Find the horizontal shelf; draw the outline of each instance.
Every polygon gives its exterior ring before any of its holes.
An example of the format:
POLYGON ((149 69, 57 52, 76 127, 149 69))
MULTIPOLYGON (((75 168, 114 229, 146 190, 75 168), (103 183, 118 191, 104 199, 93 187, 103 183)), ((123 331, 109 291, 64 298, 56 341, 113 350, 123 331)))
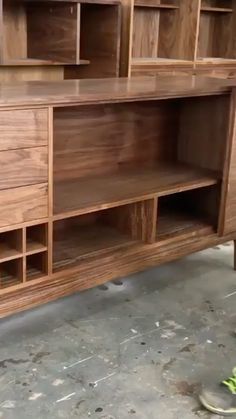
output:
POLYGON ((92 224, 81 227, 79 229, 71 230, 60 237, 60 239, 56 238, 53 245, 54 253, 53 270, 57 271, 77 265, 82 260, 89 257, 99 256, 118 248, 129 246, 136 243, 136 242, 126 235, 111 227, 104 225, 96 225, 92 224))
POLYGON ((0 262, 2 262, 7 261, 19 258, 22 256, 22 252, 19 251, 7 245, 9 244, 6 243, 0 243, 0 262))
POLYGON ((233 9, 231 8, 227 8, 217 7, 203 6, 205 7, 201 7, 201 12, 211 12, 228 13, 232 13, 233 11, 233 9))
POLYGON ((29 240, 27 241, 26 250, 26 254, 28 255, 32 255, 34 254, 43 252, 47 250, 47 246, 46 246, 39 242, 33 240, 29 240))
POLYGON ((179 9, 179 6, 168 4, 158 4, 154 1, 146 0, 135 0, 134 5, 136 7, 147 7, 163 9, 179 9))
POLYGON ((157 231, 157 241, 169 239, 183 235, 194 235, 196 234, 205 235, 214 234, 214 228, 207 221, 202 219, 196 215, 178 211, 169 211, 164 212, 166 213, 158 217, 157 231))
POLYGON ((13 59, 5 61, 0 65, 5 66, 54 66, 77 65, 86 65, 90 64, 90 60, 81 60, 77 63, 68 63, 58 62, 47 60, 36 59, 30 58, 26 58, 22 59, 18 58, 19 59, 13 59))
POLYGON ((131 60, 131 66, 156 66, 160 65, 169 66, 177 65, 182 66, 187 66, 192 67, 193 63, 193 62, 187 60, 162 58, 158 57, 153 58, 151 57, 133 57, 131 60))
POLYGON ((218 180, 215 173, 195 168, 185 164, 163 165, 153 169, 125 171, 107 175, 69 180, 59 182, 54 185, 54 220, 66 218, 71 216, 108 208, 128 203, 135 202, 155 196, 162 196, 181 191, 193 189, 216 184, 218 180))

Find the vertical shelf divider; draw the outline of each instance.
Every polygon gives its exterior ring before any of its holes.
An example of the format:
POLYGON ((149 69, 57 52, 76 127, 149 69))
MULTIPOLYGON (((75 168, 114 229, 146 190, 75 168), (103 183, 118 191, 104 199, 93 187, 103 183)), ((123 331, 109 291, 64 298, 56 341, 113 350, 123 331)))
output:
POLYGON ((27 242, 26 233, 26 227, 24 227, 23 230, 22 239, 23 237, 22 251, 23 249, 23 264, 22 268, 23 272, 23 282, 26 282, 26 269, 27 271, 26 262, 26 245, 27 247, 26 240, 27 242))
POLYGON ((49 218, 47 232, 48 254, 48 274, 51 275, 53 271, 53 107, 49 107, 48 110, 48 198, 49 212, 48 210, 49 218))
POLYGON ((81 23, 81 4, 79 3, 77 3, 77 25, 76 42, 76 63, 79 64, 80 60, 80 41, 81 23))

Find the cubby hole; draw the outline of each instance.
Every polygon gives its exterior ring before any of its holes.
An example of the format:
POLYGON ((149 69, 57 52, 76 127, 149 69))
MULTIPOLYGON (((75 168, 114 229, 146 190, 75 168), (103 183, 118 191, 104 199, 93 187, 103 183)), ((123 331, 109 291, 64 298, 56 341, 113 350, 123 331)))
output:
POLYGON ((59 108, 54 110, 54 160, 53 164, 54 194, 54 220, 81 214, 131 202, 135 199, 140 201, 149 196, 172 193, 216 184, 222 177, 225 148, 227 141, 229 102, 229 95, 216 96, 119 104, 104 104, 75 107, 59 108), (214 144, 214 155, 212 151, 212 144, 214 144))
POLYGON ((183 235, 185 236, 190 235, 192 236, 197 234, 202 235, 212 234, 217 232, 219 215, 218 211, 220 204, 220 185, 202 188, 185 192, 178 193, 168 196, 160 197, 158 201, 157 226, 157 240, 171 239, 183 235))
POLYGON ((212 60, 213 63, 219 61, 228 59, 233 61, 236 57, 234 49, 233 40, 234 18, 233 8, 234 6, 233 1, 227 0, 202 0, 201 7, 199 28, 198 47, 197 56, 198 60, 212 60))
POLYGON ((17 259, 1 263, 0 264, 0 289, 1 289, 21 284, 23 281, 23 260, 24 259, 21 258, 17 259))
POLYGON ((48 240, 48 225, 46 224, 41 224, 39 225, 31 226, 26 228, 26 253, 28 254, 32 254, 40 252, 47 250, 48 240))
POLYGON ((113 250, 132 245, 138 241, 132 237, 136 235, 132 230, 132 212, 134 208, 131 204, 119 207, 96 212, 66 219, 54 222, 53 241, 53 264, 54 272, 65 268, 75 266, 87 258, 96 256, 103 255, 113 250))
POLYGON ((166 8, 162 2, 158 7, 147 7, 143 5, 137 5, 134 7, 133 30, 132 55, 134 63, 142 62, 146 60, 156 62, 166 59, 180 59, 177 51, 173 46, 168 43, 168 39, 172 37, 179 18, 179 7, 175 4, 165 4, 166 8))
POLYGON ((12 259, 17 258, 22 254, 23 248, 22 249, 23 243, 23 233, 22 229, 18 229, 16 230, 0 233, 0 261, 6 261, 12 259))
POLYGON ((36 254, 30 255, 26 257, 26 281, 37 279, 48 275, 48 256, 47 252, 43 252, 36 254))

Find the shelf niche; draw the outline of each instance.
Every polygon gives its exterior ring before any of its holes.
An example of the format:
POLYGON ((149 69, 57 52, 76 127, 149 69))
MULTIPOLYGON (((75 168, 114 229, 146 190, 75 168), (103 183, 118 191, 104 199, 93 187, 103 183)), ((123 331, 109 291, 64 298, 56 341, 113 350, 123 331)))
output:
POLYGON ((53 237, 53 266, 54 272, 68 268, 74 267, 87 258, 96 257, 103 255, 108 254, 112 251, 136 244, 141 241, 149 243, 154 241, 155 227, 155 200, 146 200, 148 201, 116 207, 112 209, 95 212, 54 222, 53 237))
POLYGON ((202 188, 192 191, 183 192, 159 198, 158 203, 157 228, 157 233, 156 237, 157 241, 164 240, 173 239, 180 236, 186 237, 196 235, 209 235, 217 232, 219 213, 218 215, 218 210, 220 202, 220 185, 216 185, 214 186, 202 188))
POLYGON ((131 64, 135 60, 142 58, 147 60, 156 59, 183 60, 190 61, 194 59, 194 44, 196 36, 196 27, 197 23, 195 18, 197 11, 197 4, 191 0, 178 1, 178 0, 170 1, 150 1, 146 2, 138 1, 134 6, 133 16, 132 51, 132 57, 131 64))
POLYGON ((54 161, 53 165, 54 191, 54 220, 57 220, 113 207, 186 190, 195 189, 216 184, 222 178, 224 149, 227 136, 227 121, 229 109, 229 97, 224 96, 202 97, 189 99, 142 102, 121 104, 103 104, 75 107, 59 108, 54 110, 54 161), (212 156, 212 143, 214 143, 214 156, 212 156))
POLYGON ((212 62, 215 62, 218 57, 219 60, 228 59, 236 59, 236 52, 233 45, 235 20, 235 9, 232 1, 228 0, 217 1, 213 0, 204 0, 201 4, 199 31, 197 58, 200 59, 208 58, 216 59, 212 62))

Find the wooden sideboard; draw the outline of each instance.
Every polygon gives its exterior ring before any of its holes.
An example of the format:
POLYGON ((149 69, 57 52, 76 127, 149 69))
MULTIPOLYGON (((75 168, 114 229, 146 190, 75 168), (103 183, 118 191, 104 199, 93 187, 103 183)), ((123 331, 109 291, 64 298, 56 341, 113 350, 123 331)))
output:
POLYGON ((0 317, 5 316, 108 281, 116 277, 130 274, 236 238, 236 92, 227 81, 197 77, 175 77, 137 78, 130 79, 114 79, 53 82, 30 82, 0 86, 0 317))

